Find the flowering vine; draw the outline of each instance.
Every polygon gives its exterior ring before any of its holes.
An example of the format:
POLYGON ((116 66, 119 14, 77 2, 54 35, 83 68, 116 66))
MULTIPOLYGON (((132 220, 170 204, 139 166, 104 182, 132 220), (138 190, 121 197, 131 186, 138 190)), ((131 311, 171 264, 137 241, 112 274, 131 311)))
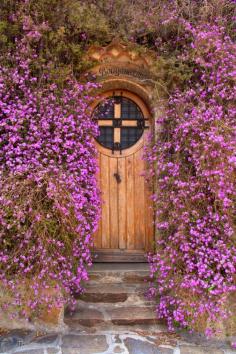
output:
POLYGON ((36 53, 28 47, 27 41, 22 40, 18 45, 18 52, 8 57, 8 63, 0 66, 0 219, 0 281, 11 297, 5 296, 0 302, 3 309, 10 308, 13 316, 20 313, 26 317, 37 313, 44 307, 61 306, 67 302, 73 301, 73 295, 82 291, 81 281, 87 279, 87 268, 91 263, 92 234, 96 228, 99 215, 99 197, 95 176, 97 168, 93 138, 97 133, 97 128, 90 118, 89 105, 92 98, 90 91, 98 86, 93 83, 80 84, 70 76, 62 88, 51 81, 46 66, 40 77, 34 74, 33 60, 37 58, 36 53))
MULTIPOLYGON (((157 122, 162 131, 146 152, 146 158, 153 167, 149 170, 149 176, 156 177, 156 191, 153 197, 156 208, 158 239, 155 253, 149 255, 152 283, 148 294, 157 298, 158 304, 156 309, 158 317, 167 320, 170 330, 176 325, 196 329, 200 321, 208 318, 208 324, 218 320, 222 316, 226 316, 225 302, 229 293, 235 290, 236 251, 235 236, 236 164, 235 85, 236 64, 235 55, 235 45, 225 32, 225 28, 216 20, 215 25, 200 24, 193 26, 184 20, 185 32, 189 44, 181 56, 183 61, 191 61, 194 66, 194 74, 187 88, 182 91, 177 90, 169 97, 166 112, 157 122)), ((206 331, 209 335, 213 329, 208 325, 206 331)))

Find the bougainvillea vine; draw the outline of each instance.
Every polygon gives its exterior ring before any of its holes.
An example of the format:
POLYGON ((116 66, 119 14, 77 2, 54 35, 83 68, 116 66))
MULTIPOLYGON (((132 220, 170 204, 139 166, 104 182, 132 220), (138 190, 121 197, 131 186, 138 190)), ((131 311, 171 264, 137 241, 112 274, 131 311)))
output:
POLYGON ((73 301, 73 294, 82 292, 81 281, 87 279, 87 268, 91 263, 92 234, 96 227, 99 215, 99 194, 97 189, 95 176, 97 170, 96 157, 93 138, 97 133, 97 128, 90 118, 89 105, 92 99, 90 92, 98 86, 93 83, 80 84, 70 76, 62 88, 50 81, 46 66, 41 68, 42 75, 35 76, 32 60, 38 57, 23 39, 18 45, 17 52, 4 59, 4 65, 0 65, 0 174, 0 281, 9 295, 1 300, 2 309, 11 308, 12 315, 17 314, 28 316, 38 312, 43 307, 61 306, 66 302, 73 301))
POLYGON ((226 33, 223 25, 216 20, 214 25, 200 24, 193 26, 186 21, 181 22, 185 25, 185 37, 188 43, 182 56, 183 61, 188 60, 194 64, 194 74, 187 88, 182 91, 178 89, 169 97, 165 114, 158 118, 157 124, 161 132, 146 153, 146 158, 153 167, 149 172, 149 176, 155 176, 157 189, 153 197, 156 207, 158 239, 155 253, 149 255, 152 283, 148 294, 158 300, 157 313, 158 317, 167 320, 170 330, 176 325, 187 328, 197 328, 202 319, 208 319, 207 335, 214 330, 210 325, 226 315, 224 304, 230 292, 235 290, 236 253, 235 230, 236 174, 236 134, 235 83, 236 71, 235 45, 226 33))

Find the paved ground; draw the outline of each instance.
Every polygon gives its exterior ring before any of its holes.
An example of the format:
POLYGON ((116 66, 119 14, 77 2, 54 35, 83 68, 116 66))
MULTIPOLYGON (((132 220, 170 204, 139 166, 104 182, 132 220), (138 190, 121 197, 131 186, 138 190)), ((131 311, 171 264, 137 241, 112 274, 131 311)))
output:
POLYGON ((186 335, 168 334, 165 332, 154 332, 144 329, 131 332, 121 329, 118 331, 98 331, 92 334, 90 330, 83 331, 71 332, 65 334, 49 334, 45 335, 28 331, 17 330, 3 334, 0 338, 0 354, 11 354, 15 353, 28 354, 114 354, 118 353, 123 354, 203 354, 207 353, 212 354, 235 354, 236 350, 230 349, 229 343, 212 341, 207 341, 200 337, 186 335))

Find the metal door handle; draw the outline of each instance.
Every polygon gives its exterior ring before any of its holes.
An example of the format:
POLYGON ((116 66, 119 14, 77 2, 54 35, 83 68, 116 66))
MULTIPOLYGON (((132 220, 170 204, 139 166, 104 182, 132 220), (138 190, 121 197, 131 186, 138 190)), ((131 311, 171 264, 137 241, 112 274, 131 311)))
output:
POLYGON ((119 174, 120 173, 114 173, 114 177, 116 178, 117 183, 121 183, 121 178, 119 174))

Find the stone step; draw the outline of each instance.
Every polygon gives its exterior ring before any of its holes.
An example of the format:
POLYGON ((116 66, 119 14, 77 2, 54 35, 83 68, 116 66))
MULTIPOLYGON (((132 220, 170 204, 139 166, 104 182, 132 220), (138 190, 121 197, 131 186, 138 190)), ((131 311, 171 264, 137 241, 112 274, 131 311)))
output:
POLYGON ((148 283, 149 279, 149 272, 145 271, 127 271, 123 272, 109 271, 105 271, 101 272, 97 271, 90 271, 89 274, 89 283, 116 283, 121 284, 119 283, 126 284, 137 284, 148 283))
POLYGON ((149 272, 149 264, 147 263, 121 263, 117 262, 119 263, 94 263, 90 269, 88 270, 102 272, 106 271, 115 272, 128 272, 133 271, 137 272, 144 271, 149 272))
POLYGON ((101 283, 110 283, 137 284, 147 282, 149 281, 149 267, 146 263, 130 264, 115 264, 117 263, 107 264, 109 263, 104 264, 100 263, 101 264, 94 264, 90 270, 89 268, 89 282, 92 283, 98 282, 101 283))
POLYGON ((65 322, 70 329, 77 330, 84 328, 91 330, 95 330, 96 328, 109 329, 116 327, 120 328, 125 326, 131 328, 143 326, 153 326, 158 323, 156 318, 155 309, 155 303, 147 299, 145 295, 148 289, 148 280, 149 274, 147 264, 111 264, 96 264, 89 272, 90 281, 84 284, 85 290, 83 295, 78 296, 77 306, 73 314, 66 310, 65 317, 65 322))
POLYGON ((88 302, 93 302, 100 303, 98 302, 107 303, 113 303, 129 301, 129 300, 136 301, 148 301, 145 299, 145 295, 148 289, 148 285, 144 283, 140 284, 135 284, 103 283, 99 283, 87 283, 84 294, 79 296, 78 298, 88 302))
POLYGON ((79 300, 76 310, 72 313, 66 310, 65 318, 65 322, 69 327, 71 329, 78 329, 79 326, 90 327, 94 327, 103 325, 110 326, 121 326, 126 325, 130 326, 137 325, 153 325, 157 323, 156 315, 154 306, 140 306, 136 304, 134 305, 123 305, 116 306, 113 304, 89 304, 79 300))

